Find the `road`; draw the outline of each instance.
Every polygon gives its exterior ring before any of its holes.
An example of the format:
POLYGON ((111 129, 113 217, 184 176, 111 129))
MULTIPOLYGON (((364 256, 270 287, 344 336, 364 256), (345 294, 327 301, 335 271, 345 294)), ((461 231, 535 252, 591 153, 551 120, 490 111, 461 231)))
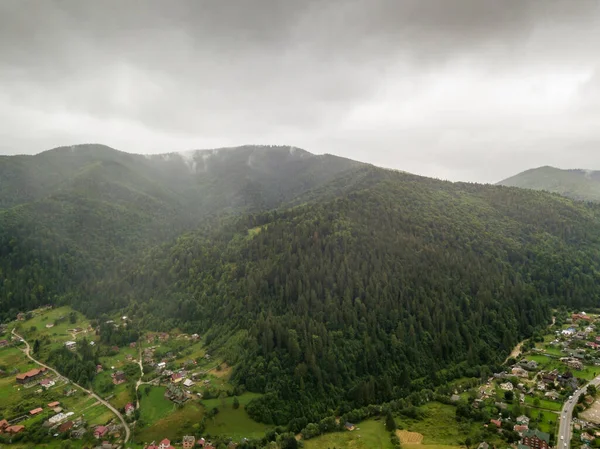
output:
POLYGON ((600 376, 598 376, 583 387, 577 390, 573 393, 572 398, 566 401, 561 412, 560 419, 559 429, 557 437, 557 449, 569 449, 572 435, 571 425, 572 421, 572 413, 574 408, 577 404, 577 401, 580 395, 586 391, 588 385, 593 384, 591 385, 600 386, 600 376))
MULTIPOLYGON (((124 445, 130 440, 131 431, 129 427, 121 413, 109 403, 101 398, 93 392, 71 381, 71 383, 99 401, 102 404, 112 411, 120 420, 125 430, 124 445)), ((24 352, 27 357, 35 363, 41 366, 46 368, 56 374, 57 376, 66 377, 62 375, 55 369, 37 360, 30 355, 30 346, 28 342, 21 336, 16 333, 13 328, 12 334, 23 341, 26 346, 24 352)))

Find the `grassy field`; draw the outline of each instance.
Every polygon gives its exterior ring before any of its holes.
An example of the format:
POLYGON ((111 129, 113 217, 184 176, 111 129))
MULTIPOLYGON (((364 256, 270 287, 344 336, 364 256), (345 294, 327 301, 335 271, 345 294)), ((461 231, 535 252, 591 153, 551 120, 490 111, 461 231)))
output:
POLYGON ((530 414, 532 420, 537 422, 539 429, 545 432, 549 433, 554 432, 559 418, 559 414, 548 411, 545 411, 533 408, 529 408, 530 414))
POLYGON ((481 425, 476 423, 472 424, 460 423, 455 420, 455 407, 435 402, 431 402, 419 408, 425 413, 425 418, 421 420, 416 420, 400 417, 396 419, 397 423, 404 429, 413 432, 417 432, 423 434, 423 445, 442 445, 459 446, 467 436, 480 429, 481 425))
MULTIPOLYGON (((184 407, 177 409, 170 409, 174 412, 164 414, 165 409, 162 405, 156 404, 155 410, 160 412, 153 415, 155 421, 149 426, 136 430, 135 435, 135 442, 150 442, 153 440, 159 441, 165 438, 174 439, 182 434, 191 433, 191 434, 198 433, 199 427, 199 423, 202 418, 204 411, 203 407, 198 402, 192 401, 187 401, 184 407)), ((155 396, 151 401, 153 404, 159 402, 155 396)), ((140 412, 144 413, 143 406, 140 412)), ((173 404, 168 401, 172 408, 173 404)))
POLYGON ((207 420, 206 427, 206 432, 211 435, 219 435, 233 438, 235 442, 245 438, 260 438, 273 427, 252 420, 245 411, 245 407, 249 401, 261 395, 253 393, 245 393, 238 398, 240 405, 238 409, 233 409, 233 397, 226 398, 222 400, 218 399, 213 399, 202 401, 202 404, 207 411, 217 406, 219 412, 214 418, 207 420))
MULTIPOLYGON (((309 440, 304 441, 304 449, 324 449, 328 448, 345 449, 393 449, 390 439, 390 434, 385 430, 384 421, 372 419, 359 423, 354 431, 345 431, 326 434, 309 440)), ((417 446, 420 449, 427 449, 422 445, 417 446)))
MULTIPOLYGON (((540 400, 540 404, 538 408, 550 410, 559 411, 562 409, 562 404, 561 402, 544 399, 541 399, 537 398, 540 400)), ((533 407, 534 398, 530 396, 525 396, 525 403, 533 407)))
POLYGON ((148 395, 142 393, 140 405, 140 418, 148 427, 157 421, 167 416, 175 410, 175 404, 163 397, 166 390, 166 387, 152 387, 150 390, 148 395))

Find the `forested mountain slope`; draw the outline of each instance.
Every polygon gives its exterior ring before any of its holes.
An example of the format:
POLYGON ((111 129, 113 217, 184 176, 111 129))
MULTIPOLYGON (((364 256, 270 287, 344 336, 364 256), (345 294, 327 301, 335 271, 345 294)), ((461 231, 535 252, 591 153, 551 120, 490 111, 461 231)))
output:
POLYGON ((295 207, 246 216, 180 237, 174 245, 154 249, 119 280, 108 282, 77 305, 84 310, 102 299, 135 315, 143 327, 170 329, 177 326, 190 332, 207 332, 207 340, 214 349, 220 348, 235 365, 235 380, 252 390, 268 393, 247 407, 256 419, 281 424, 302 417, 311 421, 342 404, 349 408, 384 401, 467 374, 479 376, 482 366, 492 366, 501 361, 517 341, 550 321, 550 305, 597 305, 599 300, 600 207, 569 200, 556 195, 513 188, 445 182, 366 166, 302 197, 295 207))
POLYGON ((353 169, 362 164, 332 156, 315 156, 305 151, 288 147, 245 147, 148 156, 128 154, 100 145, 82 145, 73 147, 62 147, 33 156, 0 157, 0 318, 13 317, 17 311, 52 302, 62 296, 78 295, 93 283, 111 277, 123 261, 135 258, 154 245, 170 240, 186 230, 194 229, 202 219, 215 215, 261 210, 279 205, 312 188, 326 183, 340 173, 353 169))
POLYGON ((502 185, 554 192, 576 200, 600 202, 600 171, 573 169, 567 170, 546 166, 520 173, 512 177, 499 182, 498 185, 502 185))

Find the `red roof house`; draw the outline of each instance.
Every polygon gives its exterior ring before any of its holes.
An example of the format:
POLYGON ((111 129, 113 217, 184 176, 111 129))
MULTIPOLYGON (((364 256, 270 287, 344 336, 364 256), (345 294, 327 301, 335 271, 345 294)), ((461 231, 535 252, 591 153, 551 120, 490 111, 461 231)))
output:
POLYGON ((74 422, 72 421, 67 421, 60 426, 58 430, 61 434, 62 433, 69 431, 74 425, 74 422))
POLYGON ((46 405, 50 408, 53 408, 59 406, 60 404, 60 402, 56 401, 49 403, 46 405))
POLYGON ((33 369, 27 372, 23 373, 17 375, 16 378, 17 383, 24 384, 37 378, 44 373, 47 369, 43 367, 38 369, 33 369))
POLYGON ((491 419, 490 422, 490 423, 495 425, 496 427, 500 428, 502 423, 501 422, 500 420, 491 419))
POLYGON ((29 412, 31 416, 32 415, 36 415, 42 412, 44 410, 40 407, 35 409, 34 409, 29 412))
POLYGON ((15 426, 10 426, 6 428, 5 428, 4 432, 7 433, 15 434, 20 432, 24 430, 25 427, 22 425, 13 425, 15 426))
POLYGON ((97 426, 94 430, 94 437, 98 439, 104 436, 108 432, 108 428, 104 426, 97 426))

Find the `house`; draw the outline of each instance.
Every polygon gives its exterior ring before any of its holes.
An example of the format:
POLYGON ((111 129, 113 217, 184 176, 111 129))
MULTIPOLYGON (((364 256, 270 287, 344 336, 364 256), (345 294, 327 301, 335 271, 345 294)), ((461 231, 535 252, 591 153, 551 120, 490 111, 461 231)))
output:
POLYGON ((577 360, 570 360, 567 362, 567 366, 570 368, 577 370, 582 370, 583 368, 583 364, 581 361, 577 360))
POLYGON ((159 362, 157 365, 157 369, 163 370, 166 366, 166 362, 159 362))
POLYGON ((7 427, 9 427, 9 424, 7 420, 6 419, 2 419, 1 421, 0 419, 0 433, 7 427))
POLYGON ((197 445, 201 447, 204 447, 205 443, 205 439, 204 438, 200 438, 197 442, 197 445))
POLYGON ((74 341, 68 341, 64 344, 66 348, 72 351, 75 351, 76 347, 76 342, 74 341))
POLYGON ((102 365, 98 364, 96 367, 96 373, 99 373, 103 371, 103 369, 102 365))
POLYGON ((108 428, 104 426, 97 426, 94 430, 94 437, 97 439, 104 437, 108 432, 108 428))
POLYGON ((9 345, 9 344, 8 340, 4 339, 2 340, 0 340, 0 348, 3 347, 5 347, 9 345))
POLYGON ((572 318, 573 323, 577 322, 579 320, 590 321, 591 319, 592 318, 585 313, 586 312, 582 312, 580 313, 572 314, 571 320, 572 318))
POLYGON ((557 391, 553 390, 552 391, 546 392, 544 396, 547 398, 554 400, 558 400, 560 397, 560 395, 557 391))
POLYGON ((538 382, 536 386, 537 389, 541 391, 545 391, 546 387, 545 383, 543 382, 538 382))
POLYGON ((171 441, 166 438, 159 443, 158 448, 159 449, 169 449, 172 447, 170 442, 171 441))
POLYGON ((125 412, 127 416, 130 416, 134 413, 135 409, 134 405, 131 403, 127 403, 125 407, 125 412))
POLYGON ((528 425, 515 425, 512 429, 521 435, 522 435, 523 432, 528 430, 528 425))
POLYGON ((485 442, 483 442, 479 444, 478 449, 489 449, 489 444, 485 442))
POLYGON ((584 442, 588 443, 592 442, 595 438, 591 435, 586 432, 585 432, 580 435, 580 438, 583 443, 584 442))
POLYGON ((575 334, 576 333, 576 329, 572 327, 567 328, 569 329, 565 329, 561 331, 562 335, 565 336, 571 336, 575 334))
POLYGON ((548 373, 546 373, 542 374, 542 381, 545 383, 554 383, 558 377, 557 374, 550 372, 548 373))
POLYGON ((171 381, 175 383, 182 381, 183 377, 184 377, 182 373, 175 373, 171 375, 171 381))
POLYGON ((196 437, 187 435, 183 437, 183 439, 182 443, 183 449, 192 449, 194 446, 195 442, 195 438, 196 437))
POLYGON ((36 415, 44 411, 43 410, 41 407, 39 407, 32 410, 30 410, 29 414, 32 415, 36 415))
POLYGON ((533 449, 548 449, 549 445, 550 436, 548 433, 542 432, 538 430, 528 430, 523 433, 523 444, 533 449))
POLYGON ((51 425, 53 425, 58 423, 66 419, 67 417, 67 415, 63 413, 59 413, 52 417, 48 420, 51 425))
POLYGON ((533 360, 529 360, 529 361, 524 360, 520 363, 522 367, 528 370, 534 370, 538 368, 538 364, 537 362, 533 360))
POLYGON ((351 431, 355 430, 355 425, 349 422, 346 422, 344 425, 345 429, 349 431, 351 431))
POLYGON ((194 383, 191 379, 187 379, 183 382, 184 386, 185 386, 189 388, 190 387, 194 385, 194 383))
POLYGON ((178 404, 181 404, 188 400, 188 396, 183 390, 183 389, 174 384, 169 384, 165 392, 164 396, 165 398, 174 402, 178 404))
POLYGON ((137 344, 136 342, 131 342, 133 343, 130 343, 129 347, 132 348, 136 348, 137 344))
POLYGON ((490 422, 492 424, 499 428, 500 428, 502 423, 501 420, 493 419, 491 419, 490 422))
POLYGON ((16 378, 17 383, 22 384, 24 384, 32 381, 38 378, 48 370, 44 367, 38 369, 37 368, 17 375, 16 378))
POLYGON ((508 391, 513 391, 514 388, 512 384, 513 383, 507 382, 500 384, 500 388, 503 390, 508 391))
POLYGON ((452 402, 458 402, 460 400, 460 396, 457 394, 453 394, 450 399, 451 399, 452 402))
POLYGON ((21 312, 20 311, 17 315, 17 320, 20 321, 24 321, 26 317, 25 313, 21 312))
POLYGON ((524 369, 520 367, 513 367, 511 371, 512 375, 523 378, 527 378, 528 376, 528 372, 524 369))
POLYGON ((7 427, 4 429, 4 433, 12 434, 16 434, 19 433, 25 429, 26 428, 22 425, 15 425, 7 427))
POLYGON ((118 385, 123 383, 126 381, 126 377, 124 372, 122 371, 116 371, 116 372, 112 374, 113 384, 118 385))
POLYGON ((49 323, 44 326, 49 329, 55 326, 54 325, 53 323, 49 323))
POLYGON ((195 340, 199 340, 200 336, 196 333, 195 333, 191 335, 192 340, 197 341, 195 340))
POLYGON ((40 381, 40 385, 46 388, 49 388, 55 385, 55 384, 54 380, 50 379, 44 379, 40 381))
POLYGON ((58 432, 60 433, 64 433, 72 429, 74 425, 74 422, 70 420, 68 421, 67 421, 60 426, 59 425, 58 432))
POLYGON ((530 421, 530 418, 524 415, 522 415, 516 418, 516 420, 517 424, 522 425, 529 425, 530 421))

